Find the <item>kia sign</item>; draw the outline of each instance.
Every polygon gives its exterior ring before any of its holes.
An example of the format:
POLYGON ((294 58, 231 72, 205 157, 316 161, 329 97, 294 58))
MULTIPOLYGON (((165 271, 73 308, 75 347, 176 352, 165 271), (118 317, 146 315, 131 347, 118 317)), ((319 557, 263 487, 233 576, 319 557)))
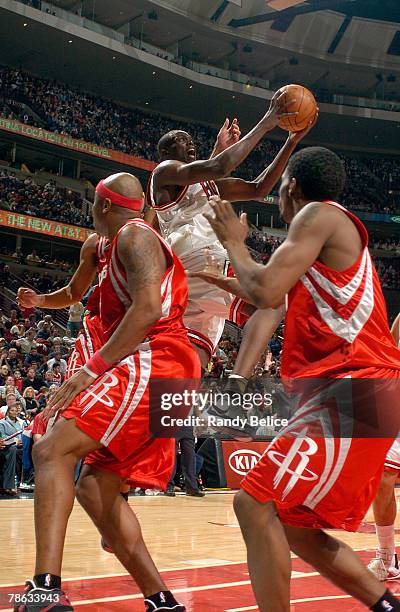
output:
POLYGON ((270 442, 234 442, 224 440, 222 443, 222 448, 227 487, 234 489, 238 489, 242 480, 260 459, 270 442))
POLYGON ((253 450, 245 449, 242 448, 231 453, 228 460, 230 468, 237 474, 241 476, 245 476, 250 469, 256 464, 261 457, 259 453, 253 450))

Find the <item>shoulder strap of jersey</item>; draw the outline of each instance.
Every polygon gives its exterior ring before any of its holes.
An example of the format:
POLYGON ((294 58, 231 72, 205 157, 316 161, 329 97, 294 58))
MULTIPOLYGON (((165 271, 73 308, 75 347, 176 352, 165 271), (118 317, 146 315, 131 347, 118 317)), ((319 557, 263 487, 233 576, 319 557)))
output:
POLYGON ((358 217, 343 206, 335 201, 330 201, 329 200, 321 202, 330 205, 339 209, 343 211, 353 222, 357 228, 359 232, 362 242, 364 248, 368 246, 369 239, 368 232, 366 228, 362 222, 358 217))

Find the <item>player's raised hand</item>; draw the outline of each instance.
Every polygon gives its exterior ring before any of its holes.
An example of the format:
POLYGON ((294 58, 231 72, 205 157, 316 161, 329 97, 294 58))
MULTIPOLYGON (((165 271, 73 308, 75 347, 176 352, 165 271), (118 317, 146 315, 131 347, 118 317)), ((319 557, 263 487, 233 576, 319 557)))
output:
POLYGON ((30 308, 42 305, 43 301, 43 297, 36 293, 33 289, 23 287, 19 287, 17 295, 17 301, 19 305, 25 308, 30 308))
POLYGON ((265 116, 264 117, 264 121, 268 130, 271 130, 279 124, 279 122, 282 118, 296 116, 299 112, 288 112, 287 107, 297 101, 294 97, 287 101, 287 95, 285 91, 279 90, 274 94, 271 100, 269 108, 265 116))
POLYGON ((316 114, 312 120, 311 120, 306 128, 297 132, 289 132, 289 138, 293 141, 297 143, 301 141, 313 128, 316 124, 318 120, 319 114, 319 109, 318 109, 316 114))
POLYGON ((223 200, 214 195, 210 200, 210 205, 214 214, 204 213, 204 216, 210 224, 220 241, 223 245, 229 242, 244 242, 247 236, 248 232, 247 216, 244 212, 239 219, 229 201, 223 200))
POLYGON ((236 143, 240 139, 241 133, 237 118, 234 118, 231 124, 229 118, 226 119, 219 132, 217 136, 217 140, 216 145, 219 153, 223 151, 232 145, 236 143))
POLYGON ((61 414, 71 403, 75 397, 88 388, 97 379, 89 374, 82 368, 76 372, 76 373, 63 383, 54 395, 52 396, 43 412, 43 416, 46 421, 58 412, 61 414))

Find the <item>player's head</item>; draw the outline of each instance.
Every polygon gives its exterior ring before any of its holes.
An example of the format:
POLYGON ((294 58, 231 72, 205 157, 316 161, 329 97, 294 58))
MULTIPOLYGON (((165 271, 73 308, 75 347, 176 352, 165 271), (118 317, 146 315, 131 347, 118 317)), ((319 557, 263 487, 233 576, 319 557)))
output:
POLYGON ((285 221, 290 222, 297 211, 309 202, 314 201, 336 200, 343 190, 345 182, 345 172, 343 164, 339 157, 328 149, 321 147, 309 147, 298 152, 291 157, 282 178, 280 190, 280 210, 285 221))
POLYGON ((192 162, 196 160, 196 149, 192 137, 187 132, 179 130, 173 130, 162 136, 158 143, 158 153, 161 161, 172 159, 188 163, 192 162))
POLYGON ((140 182, 134 175, 127 173, 117 173, 106 178, 97 185, 92 212, 95 230, 99 234, 108 236, 111 228, 122 227, 129 219, 141 216, 144 205, 144 196, 142 187, 140 182))

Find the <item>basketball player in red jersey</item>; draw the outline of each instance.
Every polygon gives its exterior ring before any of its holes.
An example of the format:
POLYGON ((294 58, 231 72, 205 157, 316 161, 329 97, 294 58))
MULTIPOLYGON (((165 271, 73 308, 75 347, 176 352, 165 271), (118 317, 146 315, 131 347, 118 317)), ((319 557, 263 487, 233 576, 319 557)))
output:
MULTIPOLYGON (((277 93, 272 100, 269 110, 256 127, 240 140, 210 159, 196 162, 196 149, 191 136, 184 131, 173 131, 166 134, 159 140, 158 149, 161 162, 153 172, 148 185, 147 202, 156 212, 161 233, 180 258, 186 270, 194 273, 202 271, 206 266, 210 257, 227 271, 229 263, 226 252, 211 229, 204 220, 203 213, 209 211, 209 199, 215 194, 232 201, 263 200, 279 179, 291 154, 300 140, 307 134, 312 125, 302 132, 289 135, 287 141, 275 159, 258 178, 251 182, 235 178, 226 178, 248 155, 265 135, 277 126, 280 118, 287 115, 284 95, 277 93)), ((189 300, 184 319, 191 340, 198 350, 203 368, 207 364, 222 334, 226 319, 237 317, 246 306, 243 302, 234 301, 232 295, 209 284, 193 274, 189 278, 189 300)), ((271 310, 264 317, 264 330, 272 334, 282 317, 282 313, 271 310)), ((257 353, 257 359, 268 341, 268 333, 265 342, 257 353)), ((254 351, 254 346, 248 346, 248 350, 254 351)), ((249 314, 255 310, 250 308, 249 314)))
MULTIPOLYGON (((36 569, 34 579, 27 583, 26 600, 17 610, 73 610, 61 588, 61 565, 65 532, 74 497, 73 467, 80 458, 85 457, 85 464, 77 485, 77 497, 120 561, 133 577, 145 596, 146 610, 184 610, 167 589, 156 569, 143 541, 137 519, 126 502, 119 494, 122 481, 132 473, 135 463, 145 455, 158 462, 159 445, 155 449, 149 429, 149 383, 153 377, 196 378, 200 375, 199 360, 188 339, 182 318, 187 299, 187 292, 184 269, 165 241, 140 218, 144 202, 139 181, 131 175, 119 174, 108 178, 97 186, 93 214, 96 233, 109 238, 109 244, 101 253, 99 324, 95 332, 88 334, 85 348, 91 355, 91 342, 95 350, 85 365, 69 378, 55 395, 47 410, 49 416, 59 410, 63 416, 34 449, 36 476, 35 503, 35 523, 37 539, 36 569)), ((169 476, 173 466, 173 440, 165 440, 165 456, 170 462, 169 476)))
MULTIPOLYGON (((343 411, 336 410, 336 403, 316 403, 311 395, 310 402, 301 404, 287 426, 269 446, 260 461, 247 475, 233 505, 247 546, 249 569, 253 588, 260 612, 289 612, 290 548, 335 584, 375 612, 399 611, 400 603, 367 569, 349 547, 324 532, 324 528, 342 528, 355 532, 372 501, 378 486, 386 454, 397 434, 398 382, 400 378, 400 355, 388 328, 385 304, 378 277, 369 255, 367 231, 357 217, 335 202, 344 185, 344 171, 340 159, 328 149, 312 147, 293 155, 283 175, 280 191, 280 205, 284 220, 291 224, 287 239, 274 253, 266 266, 255 264, 245 245, 247 226, 245 216, 239 221, 230 204, 219 200, 210 204, 215 214, 207 214, 207 218, 221 242, 227 250, 242 291, 258 308, 277 307, 288 297, 281 375, 288 380, 309 379, 321 385, 321 378, 332 379, 343 387, 344 378, 354 378, 364 385, 369 380, 371 391, 382 388, 389 393, 373 395, 371 412, 366 415, 386 421, 393 414, 394 422, 388 437, 359 436, 358 422, 351 420, 352 435, 323 435, 322 426, 342 426, 343 411), (329 420, 321 412, 321 407, 328 411, 329 420)), ((353 381, 354 400, 351 407, 357 414, 370 399, 364 395, 359 402, 357 381, 353 381)))
MULTIPOLYGON (((376 532, 378 540, 378 547, 376 553, 376 557, 369 562, 368 568, 379 580, 383 581, 400 580, 400 572, 397 554, 395 544, 395 522, 397 511, 397 507, 395 493, 395 486, 400 473, 400 437, 398 437, 390 448, 385 461, 384 470, 377 494, 373 503, 373 508, 376 532)), ((391 331, 396 344, 400 349, 400 314, 398 314, 392 326, 391 331)))

